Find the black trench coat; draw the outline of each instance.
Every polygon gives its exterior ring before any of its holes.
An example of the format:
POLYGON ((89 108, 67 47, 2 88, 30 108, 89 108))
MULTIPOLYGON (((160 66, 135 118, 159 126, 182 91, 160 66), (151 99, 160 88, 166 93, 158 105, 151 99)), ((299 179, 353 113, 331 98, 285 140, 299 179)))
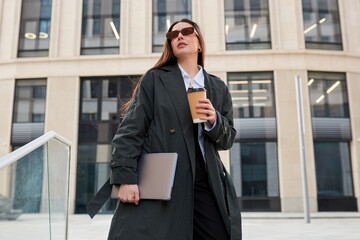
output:
MULTIPOLYGON (((119 202, 111 223, 108 239, 130 240, 188 240, 192 239, 193 217, 193 192, 195 168, 195 154, 193 126, 184 83, 181 73, 177 65, 172 65, 148 71, 142 78, 134 99, 113 140, 114 149, 111 164, 112 169, 110 180, 110 184, 136 183, 137 176, 136 171, 138 157, 143 153, 178 152, 178 160, 171 201, 147 200, 141 200, 138 205, 119 202)), ((232 105, 231 97, 227 87, 223 81, 216 77, 208 74, 204 71, 207 95, 216 110, 217 118, 217 125, 210 131, 204 131, 205 154, 211 187, 214 193, 224 221, 232 240, 241 239, 241 217, 236 195, 232 182, 219 157, 218 150, 226 150, 232 146, 236 132, 233 126, 232 105)))

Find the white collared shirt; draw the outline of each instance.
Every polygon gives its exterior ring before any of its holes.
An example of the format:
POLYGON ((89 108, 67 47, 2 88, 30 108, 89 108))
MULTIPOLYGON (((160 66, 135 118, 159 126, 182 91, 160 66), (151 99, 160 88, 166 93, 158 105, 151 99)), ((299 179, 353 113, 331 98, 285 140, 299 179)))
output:
MULTIPOLYGON (((199 71, 195 76, 194 78, 191 78, 187 72, 178 64, 180 70, 183 78, 186 90, 187 91, 189 87, 198 88, 203 88, 205 87, 204 80, 205 76, 204 78, 203 68, 199 65, 198 64, 199 71)), ((198 126, 198 140, 204 160, 206 161, 204 147, 203 129, 199 123, 198 126)), ((206 131, 210 131, 216 124, 216 121, 212 127, 206 122, 204 125, 206 131)))
POLYGON ((204 80, 204 75, 202 67, 199 65, 198 64, 199 71, 195 76, 194 78, 191 78, 182 67, 181 67, 179 63, 178 65, 183 77, 186 90, 187 91, 189 87, 198 88, 203 88, 205 87, 204 80))

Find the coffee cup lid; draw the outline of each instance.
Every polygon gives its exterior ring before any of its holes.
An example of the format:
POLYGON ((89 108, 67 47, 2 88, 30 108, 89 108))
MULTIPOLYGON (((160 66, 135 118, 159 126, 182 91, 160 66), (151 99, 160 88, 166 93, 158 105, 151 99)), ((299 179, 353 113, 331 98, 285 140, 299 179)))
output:
POLYGON ((188 93, 192 92, 196 92, 205 91, 207 90, 204 88, 188 88, 188 93))

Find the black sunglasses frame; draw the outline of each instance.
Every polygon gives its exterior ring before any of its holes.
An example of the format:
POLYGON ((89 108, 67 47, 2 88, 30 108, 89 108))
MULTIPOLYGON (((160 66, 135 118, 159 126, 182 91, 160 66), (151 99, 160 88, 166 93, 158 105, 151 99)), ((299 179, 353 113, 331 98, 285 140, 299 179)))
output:
POLYGON ((173 38, 179 37, 177 36, 181 33, 184 37, 185 36, 189 35, 195 32, 197 36, 198 34, 196 30, 194 27, 187 27, 185 28, 184 28, 180 30, 174 30, 166 33, 166 38, 170 40, 175 39, 173 38))

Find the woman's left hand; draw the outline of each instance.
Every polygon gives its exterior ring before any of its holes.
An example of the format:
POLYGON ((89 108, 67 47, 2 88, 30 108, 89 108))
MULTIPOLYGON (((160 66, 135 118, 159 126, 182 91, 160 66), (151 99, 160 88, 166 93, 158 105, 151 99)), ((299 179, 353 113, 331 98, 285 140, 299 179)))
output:
POLYGON ((216 119, 216 111, 211 102, 209 99, 199 99, 199 103, 196 105, 197 111, 197 113, 202 113, 208 115, 205 117, 201 117, 201 119, 205 120, 209 121, 208 122, 211 126, 215 123, 216 119))

